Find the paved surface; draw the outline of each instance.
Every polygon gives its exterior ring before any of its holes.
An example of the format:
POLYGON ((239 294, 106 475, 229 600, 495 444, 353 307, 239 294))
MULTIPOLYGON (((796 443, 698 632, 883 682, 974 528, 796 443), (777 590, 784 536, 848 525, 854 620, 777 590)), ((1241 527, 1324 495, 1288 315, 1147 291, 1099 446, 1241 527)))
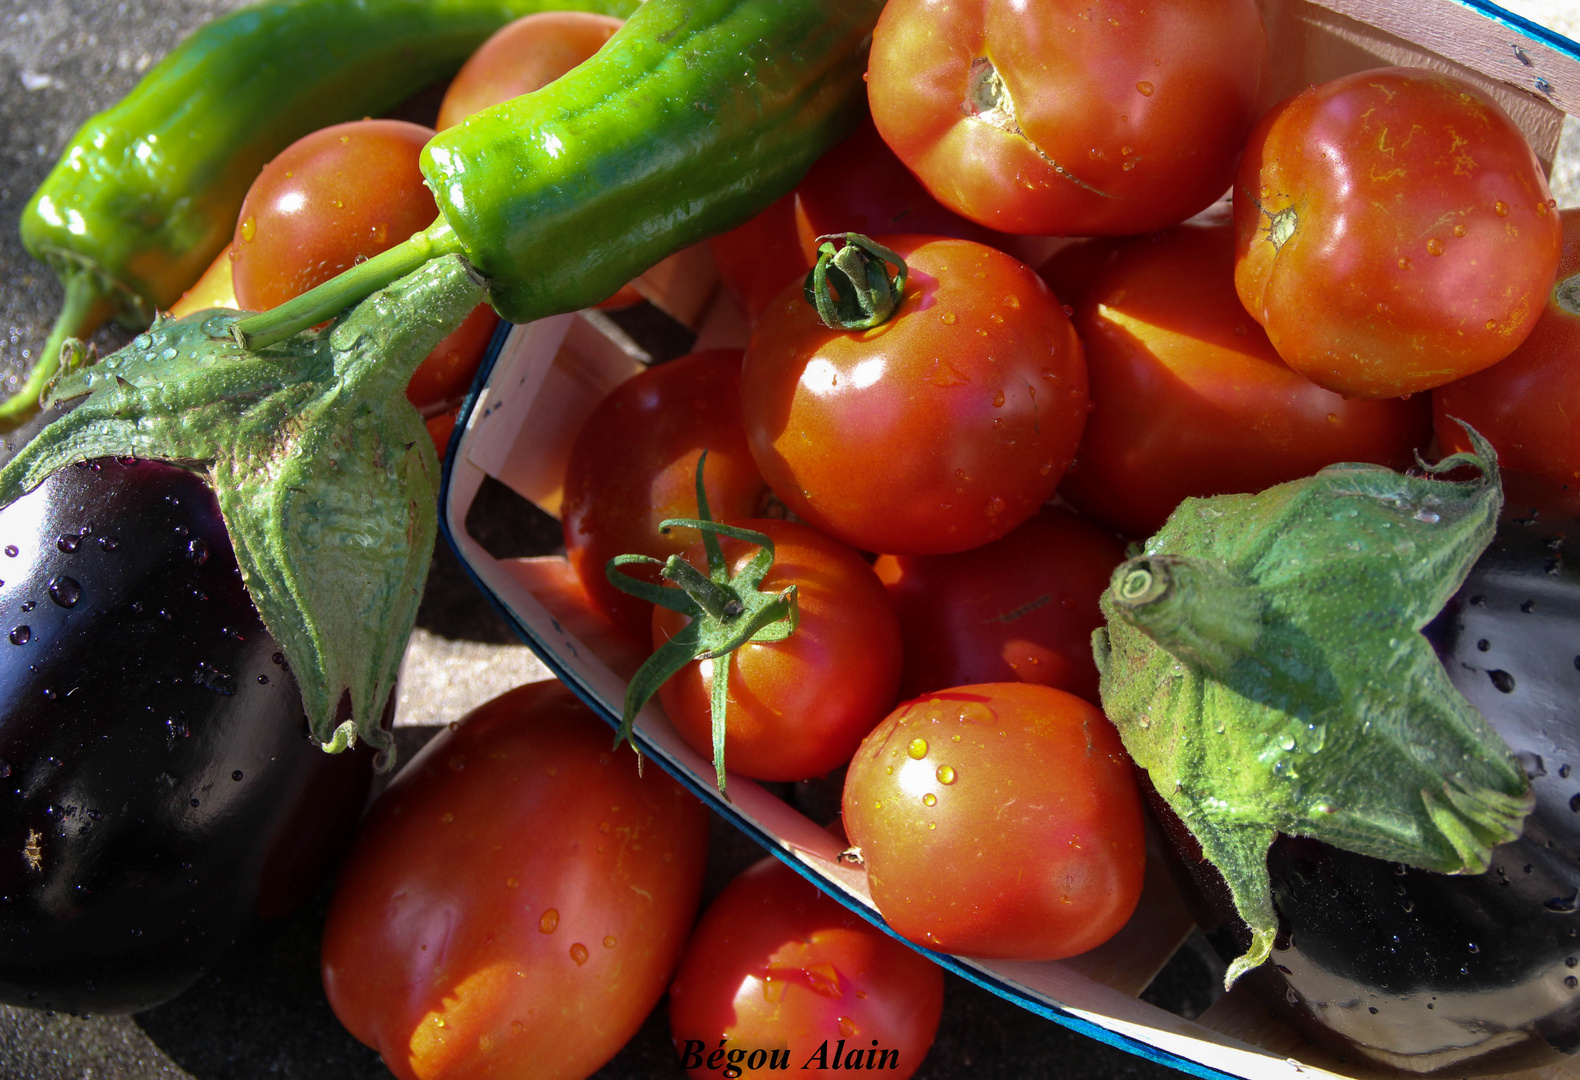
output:
MULTIPOLYGON (((245 1080, 252 1077, 351 1078, 389 1076, 375 1054, 349 1038, 330 1013, 318 982, 316 949, 326 896, 285 925, 237 947, 216 972, 189 993, 163 1007, 133 1016, 78 1018, 0 1007, 0 1080, 245 1080)), ((25 201, 82 120, 124 96, 142 72, 195 25, 237 5, 229 0, 0 0, 0 380, 29 367, 61 299, 54 277, 25 256, 15 226, 25 201)), ((506 688, 543 675, 543 669, 473 590, 448 552, 438 553, 406 669, 399 714, 403 740, 414 747, 436 726, 506 688)), ((1078 1080, 1130 1077, 1158 1080, 1181 1075, 1084 1039, 950 976, 944 1023, 921 1077, 1066 1077, 1078 1080)), ((636 1039, 598 1075, 607 1078, 677 1076, 662 1003, 636 1039)), ((1149 996, 1184 1011, 1206 1007, 1213 989, 1209 965, 1187 949, 1149 996)), ((720 820, 715 822, 708 894, 759 855, 756 849, 720 820)), ((1514 0, 1518 11, 1573 35, 1580 31, 1580 5, 1573 0, 1514 0)), ((108 328, 96 338, 102 354, 125 342, 125 332, 108 328)), ((1561 165, 1560 197, 1573 204, 1574 168, 1561 165)), ((553 541, 529 533, 512 539, 527 553, 553 541)), ((499 528, 512 528, 506 511, 499 528)))

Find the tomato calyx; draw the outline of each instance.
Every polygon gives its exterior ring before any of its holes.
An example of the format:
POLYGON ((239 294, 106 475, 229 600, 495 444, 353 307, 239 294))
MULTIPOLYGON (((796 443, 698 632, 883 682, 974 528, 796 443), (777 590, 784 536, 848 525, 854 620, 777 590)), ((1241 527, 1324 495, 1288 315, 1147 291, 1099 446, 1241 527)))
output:
POLYGON ((819 236, 818 259, 804 281, 804 297, 814 307, 825 326, 835 329, 854 330, 871 329, 886 322, 898 308, 903 299, 908 270, 904 259, 892 250, 859 233, 844 233, 819 236), (891 278, 887 269, 890 264, 898 269, 891 278))
POLYGON ((678 554, 661 561, 651 556, 634 554, 616 556, 606 565, 606 577, 618 589, 689 617, 691 621, 652 654, 629 681, 617 741, 634 742, 632 731, 635 716, 663 683, 694 661, 724 659, 713 667, 711 682, 711 737, 718 790, 727 797, 724 752, 730 655, 748 643, 770 643, 785 640, 795 631, 799 616, 796 585, 775 593, 758 588, 774 563, 775 547, 772 538, 761 532, 712 521, 703 484, 706 450, 698 460, 696 479, 698 518, 665 519, 659 526, 664 533, 677 526, 700 530, 709 570, 706 576, 678 554), (756 552, 739 573, 732 577, 719 540, 720 535, 758 546, 756 552), (618 567, 637 564, 660 565, 660 577, 677 588, 642 581, 620 571, 618 567))

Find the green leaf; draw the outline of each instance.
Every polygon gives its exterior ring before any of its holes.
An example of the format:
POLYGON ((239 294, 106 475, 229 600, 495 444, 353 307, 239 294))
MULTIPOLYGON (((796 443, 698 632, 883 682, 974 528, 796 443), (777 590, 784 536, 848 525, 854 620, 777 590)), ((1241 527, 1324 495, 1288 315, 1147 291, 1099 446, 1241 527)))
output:
POLYGON ((437 259, 364 301, 321 332, 305 332, 254 354, 239 347, 230 332, 240 312, 203 312, 178 320, 162 319, 126 347, 93 367, 64 371, 47 393, 50 400, 86 399, 39 434, 0 473, 0 502, 9 503, 64 465, 101 456, 130 456, 169 461, 202 471, 213 487, 251 599, 295 674, 314 736, 331 752, 363 739, 381 750, 381 765, 391 764, 392 740, 379 721, 413 624, 437 532, 437 458, 420 416, 405 398, 406 383, 425 356, 482 300, 485 287, 462 259, 437 259), (336 727, 335 716, 343 696, 350 697, 351 719, 336 727))
POLYGON ((1104 706, 1130 752, 1222 873, 1253 936, 1252 948, 1229 968, 1227 983, 1268 958, 1277 926, 1266 866, 1266 852, 1277 833, 1310 836, 1350 851, 1446 873, 1481 873, 1494 845, 1517 837, 1533 800, 1523 771, 1504 742, 1451 684, 1422 630, 1454 594, 1493 535, 1502 498, 1493 449, 1472 431, 1476 453, 1451 457, 1431 471, 1472 464, 1480 475, 1467 483, 1404 475, 1377 466, 1345 464, 1260 493, 1186 500, 1140 554, 1119 567, 1101 604, 1109 624, 1093 636, 1104 706))

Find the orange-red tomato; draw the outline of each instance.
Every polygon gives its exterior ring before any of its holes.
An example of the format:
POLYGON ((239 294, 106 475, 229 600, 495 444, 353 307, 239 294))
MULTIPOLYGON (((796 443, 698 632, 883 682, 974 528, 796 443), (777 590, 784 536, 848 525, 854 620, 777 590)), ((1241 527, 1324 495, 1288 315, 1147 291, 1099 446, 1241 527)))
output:
POLYGON ((662 995, 696 913, 706 857, 708 814, 697 799, 651 764, 639 777, 635 754, 611 751, 611 731, 561 683, 543 682, 518 688, 479 708, 436 738, 400 773, 372 807, 338 881, 326 924, 321 959, 325 989, 336 1014, 354 1036, 376 1050, 401 1080, 435 1080, 518 1075, 579 1080, 597 1069, 629 1040, 662 995))
POLYGON ((1088 409, 1086 373, 1080 344, 1057 298, 1029 268, 994 248, 964 240, 904 236, 883 238, 911 267, 903 301, 889 320, 871 330, 853 332, 827 328, 804 298, 799 281, 786 288, 753 329, 741 374, 742 414, 752 455, 772 490, 798 517, 861 550, 902 554, 932 554, 966 550, 1000 537, 1031 516, 1053 492, 1073 456, 1088 409))
POLYGON ((937 965, 859 917, 773 857, 767 857, 737 876, 707 909, 687 945, 669 995, 670 1029, 681 1064, 696 1080, 715 1080, 731 1067, 742 1077, 772 1077, 784 1070, 858 1068, 901 1080, 914 1074, 932 1045, 943 1009, 943 976, 937 965))
POLYGON ((499 29, 472 54, 448 86, 439 110, 436 126, 441 131, 482 109, 542 88, 595 54, 622 25, 624 20, 591 12, 571 11, 547 11, 524 16, 499 29))
POLYGON ((1286 363, 1320 385, 1347 396, 1382 398, 1428 390, 1492 365, 1510 353, 1532 330, 1555 278, 1562 233, 1543 172, 1520 130, 1497 104, 1465 81, 1424 69, 1390 68, 1346 75, 1291 97, 1265 115, 1250 137, 1234 189, 1238 293, 1286 363))
MULTIPOLYGON (((697 517, 695 478, 699 456, 706 450, 705 488, 714 520, 730 522, 757 515, 768 490, 748 450, 740 417, 739 377, 741 357, 740 349, 717 349, 691 354, 640 372, 611 391, 589 415, 573 443, 567 459, 561 510, 567 556, 594 607, 641 642, 650 638, 653 604, 611 586, 604 571, 609 560, 621 554, 639 554, 662 560, 685 551, 697 537, 687 530, 659 531, 664 519, 697 517)), ((655 583, 659 580, 656 567, 625 566, 624 573, 655 583)))
POLYGON ((1445 452, 1469 451, 1469 440, 1457 420, 1469 423, 1491 441, 1504 468, 1539 474, 1572 487, 1580 481, 1580 209, 1561 211, 1564 243, 1556 284, 1533 331, 1511 355, 1484 371, 1434 389, 1432 399, 1436 434, 1445 452))
MULTIPOLYGON (((894 702, 901 666, 901 637, 892 603, 870 566, 850 548, 806 526, 782 520, 747 519, 730 523, 767 534, 775 544, 774 564, 759 585, 763 592, 778 593, 795 584, 800 614, 796 630, 782 641, 743 645, 728 660, 728 706, 726 712, 725 763, 729 771, 759 780, 790 781, 819 777, 842 765, 894 702)), ((660 686, 658 696, 676 730, 697 753, 712 759, 711 696, 716 659, 692 662, 660 686)), ((651 620, 654 649, 662 647, 690 621, 687 616, 656 606, 651 620)), ((720 544, 733 577, 759 550, 758 546, 723 537, 720 544)), ((686 559, 706 574, 707 561, 700 541, 687 551, 686 559)))
POLYGON ((1185 497, 1256 491, 1307 475, 1339 461, 1368 461, 1404 470, 1431 438, 1427 399, 1350 399, 1319 386, 1286 365, 1238 299, 1233 282, 1234 238, 1229 221, 1219 218, 1132 240, 1109 243, 1111 254, 1089 282, 1075 305, 1074 323, 1085 345, 1093 408, 1074 465, 1059 492, 1080 510, 1128 535, 1142 538, 1156 531, 1185 497))
POLYGON ((1240 150, 1261 106, 1269 76, 1268 44, 1255 0, 1107 0, 1098 8, 1082 0, 889 0, 874 31, 868 86, 872 114, 883 137, 942 204, 999 231, 1045 235, 1126 235, 1177 223, 1209 205, 1228 189, 1240 150))
MULTIPOLYGON (((427 227, 438 217, 437 208, 418 167, 419 152, 434 131, 419 125, 397 120, 364 120, 335 125, 304 136, 267 165, 253 183, 243 203, 230 252, 236 302, 245 310, 266 310, 292 298, 427 227)), ((456 404, 468 387, 499 318, 483 303, 429 355, 412 379, 407 396, 426 417, 456 404)))
POLYGON ((973 683, 1020 681, 1057 687, 1097 702, 1099 677, 1092 654, 1091 635, 1104 622, 1098 603, 1115 567, 1124 560, 1124 547, 1113 535, 1066 510, 1047 507, 1001 539, 964 552, 943 555, 879 556, 872 567, 887 587, 900 620, 905 656, 899 696, 905 699, 939 689, 973 683))
POLYGON ((939 950, 976 957, 1055 959, 1086 951, 1106 941, 1128 920, 1139 898, 1145 863, 1142 806, 1130 762, 1111 723, 1094 705, 1063 691, 1022 682, 963 686, 926 695, 901 705, 869 735, 847 768, 842 815, 850 840, 862 850, 874 903, 892 928, 910 940, 939 950))

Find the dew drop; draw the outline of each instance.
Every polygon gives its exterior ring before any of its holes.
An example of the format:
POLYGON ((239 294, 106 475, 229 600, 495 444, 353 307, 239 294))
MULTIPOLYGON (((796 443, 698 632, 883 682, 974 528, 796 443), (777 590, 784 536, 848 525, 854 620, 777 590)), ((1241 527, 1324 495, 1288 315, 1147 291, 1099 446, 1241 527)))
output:
POLYGON ((254 216, 249 216, 241 222, 240 231, 241 239, 245 242, 251 242, 254 238, 256 234, 256 220, 254 216))
POLYGON ((913 739, 908 746, 907 751, 909 757, 916 760, 920 760, 926 756, 928 749, 928 745, 925 739, 919 737, 913 739))
POLYGON ((0 761, 0 778, 5 778, 10 776, 12 771, 10 764, 4 761, 0 761))
POLYGON ((1573 989, 1580 985, 1580 979, 1573 975, 1569 975, 1564 978, 1564 985, 1568 988, 1573 989))
POLYGON ((9 637, 11 644, 20 646, 27 644, 31 639, 31 628, 27 625, 20 625, 11 630, 9 637))
POLYGON ((48 590, 50 597, 54 603, 63 608, 71 608, 80 600, 82 593, 81 585, 75 580, 65 575, 60 575, 51 580, 48 586, 48 590))
POLYGON ((1466 226, 1462 223, 1458 223, 1453 228, 1453 235, 1456 237, 1464 237, 1467 233, 1466 226))
POLYGON ((1440 256, 1444 254, 1445 248, 1444 244, 1438 238, 1430 238, 1426 244, 1426 248, 1429 254, 1433 256, 1440 256))
POLYGON ((66 534, 57 538, 56 545, 61 552, 70 554, 75 552, 80 544, 81 537, 73 534, 66 534))
POLYGON ((940 321, 945 325, 951 326, 956 324, 957 320, 957 316, 951 312, 945 312, 940 317, 940 321))
POLYGON ((992 399, 992 403, 995 408, 1001 408, 1005 403, 1005 393, 1001 390, 997 390, 992 399))
POLYGON ((5 554, 9 557, 17 557, 19 554, 19 548, 15 545, 7 545, 4 550, 5 554))
POLYGON ((97 541, 100 548, 106 552, 111 552, 117 549, 119 545, 118 538, 111 536, 100 536, 97 541))
POLYGON ((1398 260, 1397 265, 1400 270, 1410 270, 1413 265, 1412 261, 1407 257, 1402 257, 1398 260))
POLYGON ((840 1035, 847 1038, 855 1036, 859 1031, 853 1020, 847 1017, 842 1016, 837 1018, 837 1026, 840 1035))
POLYGON ((588 959, 589 953, 587 947, 581 943, 575 943, 570 946, 569 953, 572 960, 579 966, 584 965, 588 959))
POLYGON ((540 917, 539 924, 540 933, 551 934, 556 930, 559 922, 559 912, 554 908, 549 908, 544 911, 540 917))
POLYGON ((243 771, 239 769, 232 771, 231 777, 234 782, 239 782, 243 779, 244 775, 243 771))
POLYGON ((1136 89, 1144 96, 1150 97, 1154 92, 1154 85, 1148 81, 1141 81, 1136 84, 1136 89))
POLYGON ((200 566, 205 564, 209 557, 209 548, 205 540, 194 538, 187 544, 187 559, 195 565, 200 566))
POLYGON ((929 807, 935 806, 938 800, 934 793, 928 792, 922 798, 923 804, 929 807))
POLYGON ((935 774, 939 783, 946 785, 953 784, 957 778, 956 770, 951 766, 947 765, 940 765, 937 769, 935 774))
POLYGON ((1496 200, 1493 206, 1493 210, 1498 217, 1506 217, 1509 213, 1509 206, 1501 200, 1496 200))
POLYGON ((617 943, 616 937, 612 935, 609 935, 604 938, 602 943, 605 948, 610 949, 614 948, 617 943))
POLYGON ((1499 692, 1507 694, 1513 692, 1516 685, 1514 676, 1508 672, 1501 670, 1488 671, 1488 675, 1494 686, 1499 692))

